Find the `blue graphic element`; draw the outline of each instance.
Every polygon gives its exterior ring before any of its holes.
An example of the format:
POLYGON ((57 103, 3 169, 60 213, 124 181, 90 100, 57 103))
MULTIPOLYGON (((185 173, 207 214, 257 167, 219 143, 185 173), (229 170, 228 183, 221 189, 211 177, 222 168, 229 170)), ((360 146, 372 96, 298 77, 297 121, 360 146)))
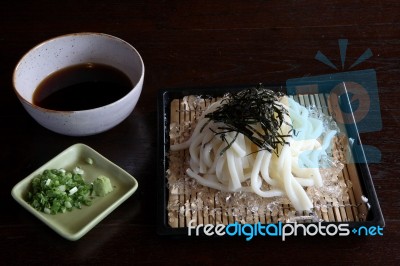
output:
POLYGON ((348 41, 347 39, 339 39, 340 56, 341 56, 342 69, 344 69, 344 65, 346 56, 346 53, 348 41))
MULTIPOLYGON (((347 39, 339 39, 338 41, 339 45, 342 68, 343 70, 344 68, 344 64, 345 64, 348 41, 347 39)), ((352 64, 349 68, 350 69, 365 61, 374 55, 369 47, 356 61, 356 62, 352 64)), ((337 67, 320 51, 318 51, 315 57, 315 59, 327 65, 336 70, 337 70, 337 67)))
MULTIPOLYGON (((381 159, 381 152, 375 147, 361 144, 358 139, 358 133, 381 131, 382 124, 376 74, 374 69, 342 72, 331 74, 290 79, 286 83, 288 95, 315 94, 323 95, 332 115, 338 124, 339 128, 344 128, 350 139, 354 141, 350 144, 355 162, 366 163, 365 159, 370 163, 378 163, 381 159)), ((348 40, 346 39, 340 39, 339 44, 342 66, 344 69, 348 40)), ((314 58, 336 70, 338 68, 319 50, 314 58)), ((368 48, 356 61, 350 68, 358 65, 372 56, 372 51, 368 48)))
MULTIPOLYGON (((313 94, 321 93, 327 96, 331 95, 338 97, 338 103, 342 112, 350 116, 353 113, 359 132, 374 132, 382 130, 382 123, 380 113, 379 97, 377 87, 376 72, 372 69, 365 70, 345 72, 315 76, 311 76, 300 78, 290 79, 286 81, 287 91, 289 95, 314 93, 313 94), (373 119, 373 124, 370 123, 373 119)), ((343 121, 338 120, 343 124, 353 123, 352 118, 348 117, 343 121)))
POLYGON ((322 52, 318 51, 315 57, 315 59, 316 59, 325 64, 337 70, 337 67, 325 56, 322 52))
POLYGON ((368 48, 356 61, 356 62, 352 64, 354 65, 351 65, 349 69, 350 69, 359 64, 368 59, 373 55, 371 50, 368 48))

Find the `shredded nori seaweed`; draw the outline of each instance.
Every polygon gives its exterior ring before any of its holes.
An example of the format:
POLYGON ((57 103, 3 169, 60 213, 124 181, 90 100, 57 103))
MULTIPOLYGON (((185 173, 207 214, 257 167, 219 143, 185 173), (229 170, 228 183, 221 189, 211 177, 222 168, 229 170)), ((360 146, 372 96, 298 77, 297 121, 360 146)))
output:
POLYGON ((257 87, 250 88, 235 92, 227 93, 221 102, 221 105, 215 111, 205 115, 205 117, 217 123, 221 123, 225 126, 218 127, 218 131, 214 131, 215 134, 220 136, 229 145, 220 153, 224 153, 232 144, 236 139, 237 135, 241 133, 249 139, 262 150, 267 150, 270 152, 276 152, 279 145, 287 144, 285 138, 291 136, 283 134, 280 129, 282 123, 287 123, 284 119, 284 115, 288 115, 288 111, 278 101, 284 94, 280 92, 275 92, 269 89, 264 88, 260 83, 257 87), (229 132, 236 132, 235 136, 231 142, 227 141, 225 134, 229 132), (256 127, 259 123, 261 130, 257 130, 256 127))

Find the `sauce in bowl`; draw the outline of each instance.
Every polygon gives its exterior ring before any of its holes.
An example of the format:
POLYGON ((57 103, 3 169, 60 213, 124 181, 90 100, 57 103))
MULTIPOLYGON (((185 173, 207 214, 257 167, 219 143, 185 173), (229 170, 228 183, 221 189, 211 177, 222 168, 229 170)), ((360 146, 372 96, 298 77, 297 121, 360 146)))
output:
POLYGON ((33 104, 46 109, 64 111, 74 111, 91 109, 103 106, 112 103, 125 96, 133 88, 133 84, 126 74, 116 68, 108 65, 95 63, 85 63, 76 65, 61 69, 51 74, 40 83, 36 89, 33 96, 33 104))

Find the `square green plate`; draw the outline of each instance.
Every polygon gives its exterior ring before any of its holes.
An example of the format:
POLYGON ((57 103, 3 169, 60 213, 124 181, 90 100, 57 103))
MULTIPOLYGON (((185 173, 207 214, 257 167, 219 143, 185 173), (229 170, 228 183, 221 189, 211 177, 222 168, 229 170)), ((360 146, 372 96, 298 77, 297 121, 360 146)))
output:
POLYGON ((55 231, 66 239, 74 241, 79 239, 89 231, 135 192, 138 186, 136 179, 122 169, 88 146, 83 144, 75 144, 65 150, 45 164, 14 186, 11 193, 14 199, 25 208, 55 231), (75 208, 70 212, 62 213, 54 215, 46 214, 35 209, 26 201, 31 182, 33 178, 47 169, 56 169, 63 168, 67 170, 72 171, 77 165, 84 170, 84 178, 86 182, 91 182, 100 175, 104 175, 109 177, 114 190, 103 197, 95 197, 92 202, 92 206, 83 206, 81 210, 75 208), (92 165, 86 162, 87 158, 94 160, 92 165))

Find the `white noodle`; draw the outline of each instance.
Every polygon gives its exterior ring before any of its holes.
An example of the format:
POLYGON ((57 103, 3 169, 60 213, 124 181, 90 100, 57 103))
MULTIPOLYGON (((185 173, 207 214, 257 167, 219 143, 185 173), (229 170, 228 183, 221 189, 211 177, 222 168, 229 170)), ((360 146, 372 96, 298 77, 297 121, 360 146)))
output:
MULTIPOLYGON (((214 134, 221 125, 208 120, 203 116, 213 111, 222 103, 219 101, 209 106, 200 117, 191 137, 183 143, 171 145, 171 151, 189 149, 190 158, 189 167, 186 171, 188 176, 194 178, 201 185, 226 192, 235 192, 240 191, 253 192, 262 197, 270 197, 287 196, 296 210, 310 210, 313 206, 303 187, 312 186, 322 186, 322 179, 318 166, 318 159, 321 154, 326 154, 325 150, 329 147, 332 139, 337 131, 329 131, 323 136, 323 125, 321 120, 314 118, 310 118, 308 109, 300 105, 290 98, 285 97, 278 103, 289 111, 290 116, 284 115, 284 122, 279 130, 282 135, 289 135, 292 125, 296 133, 293 137, 284 138, 288 144, 278 146, 277 151, 272 153, 266 150, 260 150, 246 137, 242 133, 230 132, 224 134, 225 140, 219 135, 214 134), (263 188, 263 183, 269 186, 267 190, 263 188), (322 144, 317 140, 322 137, 322 144), (229 143, 230 147, 226 148, 229 143)), ((259 125, 254 126, 259 130, 259 125)))
POLYGON ((231 190, 233 191, 237 191, 241 186, 240 179, 236 169, 234 155, 232 150, 230 149, 229 148, 226 152, 228 168, 231 176, 231 190))

